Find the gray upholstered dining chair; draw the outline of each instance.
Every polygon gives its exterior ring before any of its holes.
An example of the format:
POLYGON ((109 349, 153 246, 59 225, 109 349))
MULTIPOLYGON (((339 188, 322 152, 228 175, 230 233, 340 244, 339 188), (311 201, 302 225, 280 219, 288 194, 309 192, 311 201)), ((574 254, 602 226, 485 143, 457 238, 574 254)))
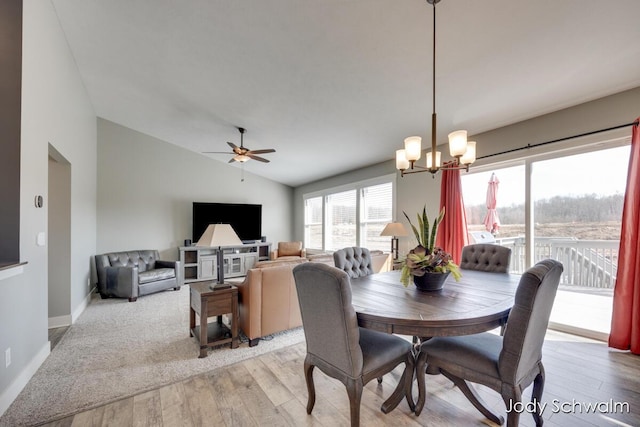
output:
MULTIPOLYGON (((511 252, 510 248, 500 245, 483 243, 464 246, 461 255, 460 269, 472 270, 488 272, 503 273, 508 273, 510 264, 511 252)), ((502 323, 500 334, 503 336, 506 324, 502 323)))
POLYGON ((414 372, 414 360, 411 343, 401 337, 381 332, 360 328, 357 323, 356 313, 351 303, 351 286, 349 276, 343 271, 323 263, 303 263, 293 269, 301 312, 307 348, 307 352, 304 363, 304 370, 308 393, 307 414, 311 413, 315 403, 315 390, 313 378, 313 371, 316 366, 327 375, 340 381, 345 385, 349 399, 351 426, 359 426, 360 404, 364 385, 371 380, 390 372, 402 362, 406 365, 397 388, 381 409, 387 413, 396 407, 404 396, 413 412, 415 408, 411 392, 414 372))
MULTIPOLYGON (((485 333, 463 336, 434 338, 423 343, 416 363, 418 378, 419 397, 416 406, 416 414, 419 415, 425 403, 425 377, 424 372, 431 374, 442 374, 454 382, 476 408, 494 423, 502 424, 505 419, 490 412, 467 381, 484 385, 500 393, 507 408, 513 408, 514 404, 521 401, 523 391, 533 382, 532 402, 540 402, 544 386, 545 373, 542 361, 542 349, 550 315, 563 267, 558 261, 547 259, 536 264, 522 275, 516 292, 514 305, 510 313, 504 337, 489 333, 485 333)), ((508 412, 507 426, 512 427, 517 426, 519 421, 519 411, 512 410, 508 412)), ((538 411, 532 414, 537 426, 542 425, 542 413, 537 405, 538 411)))
POLYGON ((367 248, 359 247, 347 247, 340 250, 336 250, 333 254, 335 267, 344 271, 348 274, 350 278, 356 278, 366 276, 374 273, 371 255, 369 250, 367 248))
POLYGON ((463 269, 491 272, 508 273, 511 255, 511 249, 500 245, 492 244, 480 243, 463 247, 461 255, 461 261, 459 267, 463 269))

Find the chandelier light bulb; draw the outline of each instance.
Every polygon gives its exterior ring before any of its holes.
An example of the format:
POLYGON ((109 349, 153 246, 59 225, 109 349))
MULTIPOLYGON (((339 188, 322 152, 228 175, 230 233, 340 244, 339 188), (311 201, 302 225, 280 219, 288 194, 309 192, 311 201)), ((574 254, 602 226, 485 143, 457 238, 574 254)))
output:
POLYGON ((405 170, 409 168, 410 164, 406 157, 406 151, 403 149, 398 149, 400 150, 396 150, 396 168, 399 170, 405 170))
MULTIPOLYGON (((429 170, 433 167, 432 162, 432 152, 428 152, 426 158, 426 166, 429 170)), ((440 169, 441 163, 441 153, 440 151, 436 151, 436 163, 435 167, 440 169)))
POLYGON ((467 149, 463 156, 460 159, 460 163, 465 165, 469 165, 475 162, 476 158, 476 142, 474 141, 468 141, 467 144, 467 149))
POLYGON ((467 130, 459 130, 452 132, 448 135, 449 141, 450 155, 453 157, 458 157, 463 156, 467 149, 467 130))
POLYGON ((405 146, 405 151, 406 159, 411 162, 412 161, 417 161, 421 156, 421 137, 417 136, 412 136, 405 138, 404 142, 405 146))

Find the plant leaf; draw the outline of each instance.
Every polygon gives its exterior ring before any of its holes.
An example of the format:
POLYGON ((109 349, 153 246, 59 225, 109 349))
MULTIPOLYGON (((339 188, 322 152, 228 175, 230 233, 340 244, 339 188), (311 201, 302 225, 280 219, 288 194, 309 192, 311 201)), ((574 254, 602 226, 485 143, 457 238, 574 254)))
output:
POLYGON ((406 213, 403 210, 403 213, 407 219, 411 227, 418 242, 418 244, 421 244, 420 236, 417 229, 411 222, 411 221, 406 213))

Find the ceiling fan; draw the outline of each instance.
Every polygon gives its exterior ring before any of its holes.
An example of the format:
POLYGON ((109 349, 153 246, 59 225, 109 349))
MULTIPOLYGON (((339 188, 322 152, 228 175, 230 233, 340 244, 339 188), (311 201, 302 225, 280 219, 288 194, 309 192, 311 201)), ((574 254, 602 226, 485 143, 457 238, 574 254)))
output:
POLYGON ((241 135, 241 144, 239 147, 235 144, 231 142, 226 142, 231 148, 233 152, 204 152, 202 153, 229 154, 235 155, 229 161, 229 163, 238 162, 243 163, 251 159, 266 163, 271 162, 267 159, 256 155, 261 154, 271 153, 275 152, 275 149, 269 149, 251 150, 243 146, 243 136, 246 131, 243 127, 237 127, 241 135))

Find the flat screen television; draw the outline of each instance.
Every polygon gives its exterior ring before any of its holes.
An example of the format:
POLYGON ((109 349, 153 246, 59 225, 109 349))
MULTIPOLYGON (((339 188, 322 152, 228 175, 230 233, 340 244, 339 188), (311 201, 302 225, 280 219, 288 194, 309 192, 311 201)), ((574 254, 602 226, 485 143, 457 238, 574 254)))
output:
POLYGON ((262 234, 261 225, 261 217, 262 205, 252 204, 207 203, 205 202, 193 202, 193 207, 192 238, 194 243, 197 242, 204 232, 209 224, 216 224, 221 223, 230 224, 242 242, 253 242, 261 239, 262 234))

